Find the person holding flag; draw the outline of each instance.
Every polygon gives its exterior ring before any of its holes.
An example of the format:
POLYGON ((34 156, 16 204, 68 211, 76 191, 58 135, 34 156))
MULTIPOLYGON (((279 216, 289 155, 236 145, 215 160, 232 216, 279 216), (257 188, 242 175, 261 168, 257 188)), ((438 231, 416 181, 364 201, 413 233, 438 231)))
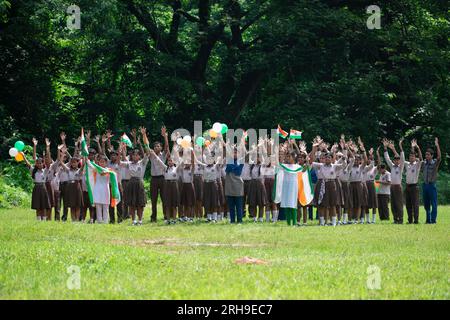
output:
POLYGON ((108 163, 107 157, 101 154, 98 158, 98 164, 91 161, 85 156, 84 159, 85 164, 86 182, 87 188, 89 195, 90 202, 94 204, 96 211, 97 223, 103 223, 107 224, 109 221, 109 207, 115 207, 120 201, 120 195, 119 186, 116 173, 112 170, 106 167, 108 163))

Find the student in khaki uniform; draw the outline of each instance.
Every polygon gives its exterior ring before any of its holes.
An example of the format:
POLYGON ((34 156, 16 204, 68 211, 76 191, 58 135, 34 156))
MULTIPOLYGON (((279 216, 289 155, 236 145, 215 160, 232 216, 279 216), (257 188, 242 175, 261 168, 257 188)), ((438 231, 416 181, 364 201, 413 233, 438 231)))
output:
MULTIPOLYGON (((403 204, 402 179, 402 175, 404 167, 405 161, 404 151, 401 151, 400 156, 397 152, 393 143, 388 141, 384 138, 383 143, 385 152, 384 153, 385 160, 391 170, 391 210, 393 214, 395 224, 403 224, 403 204), (391 149, 394 154, 394 161, 391 161, 387 148, 391 149)), ((401 145, 404 139, 401 139, 399 143, 401 145)))
MULTIPOLYGON (((411 223, 418 224, 419 212, 419 192, 418 181, 423 158, 422 159, 422 154, 416 140, 411 140, 411 149, 409 157, 409 161, 405 161, 406 181, 405 196, 405 200, 408 217, 408 223, 411 224, 411 223), (416 158, 416 149, 418 153, 419 159, 416 158)), ((401 151, 403 151, 401 143, 400 145, 401 151)))
MULTIPOLYGON (((389 220, 389 207, 388 207, 390 199, 390 194, 391 176, 390 172, 386 170, 386 165, 381 163, 378 167, 379 176, 379 180, 375 181, 380 184, 377 195, 378 205, 378 209, 380 220, 389 220)), ((372 223, 375 223, 375 220, 372 220, 372 223)))

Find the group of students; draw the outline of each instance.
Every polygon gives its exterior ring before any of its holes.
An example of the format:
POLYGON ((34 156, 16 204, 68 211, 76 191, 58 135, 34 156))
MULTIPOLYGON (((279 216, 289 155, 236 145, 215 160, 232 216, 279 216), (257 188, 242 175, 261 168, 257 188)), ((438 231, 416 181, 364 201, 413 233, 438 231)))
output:
POLYGON ((54 220, 66 220, 70 209, 71 221, 86 221, 88 210, 90 223, 112 223, 131 218, 133 225, 141 225, 147 201, 144 180, 146 169, 150 161, 151 173, 150 188, 152 211, 150 222, 156 222, 158 196, 161 195, 164 220, 168 224, 201 220, 214 223, 225 219, 233 223, 240 223, 247 214, 255 222, 276 222, 284 215, 288 224, 298 226, 307 225, 309 212, 313 206, 317 208, 320 225, 375 223, 377 211, 381 220, 389 219, 389 201, 395 223, 403 224, 403 205, 405 199, 409 223, 419 223, 419 173, 423 172, 423 194, 427 223, 436 223, 437 211, 437 196, 435 184, 441 156, 437 137, 435 141, 437 157, 433 160, 433 149, 427 149, 424 161, 418 143, 412 139, 408 162, 405 158, 402 139, 399 143, 400 155, 396 149, 394 143, 383 139, 385 165, 380 156, 379 148, 367 152, 360 138, 356 143, 341 136, 340 142, 331 146, 318 137, 313 140, 312 149, 308 154, 305 142, 289 139, 278 145, 273 139, 261 138, 254 144, 249 146, 244 136, 236 145, 225 141, 219 136, 209 146, 184 148, 175 143, 170 151, 168 134, 164 126, 161 130, 164 143, 154 142, 151 149, 145 128, 131 131, 135 149, 127 147, 125 141, 119 140, 117 149, 113 147, 111 130, 92 139, 96 144, 96 149, 91 143, 90 131, 75 141, 73 154, 69 153, 65 134, 61 133, 61 143, 57 146, 57 158, 52 160, 50 140, 46 139, 44 157, 37 157, 37 140, 33 139, 33 166, 25 156, 35 184, 32 196, 32 209, 36 210, 37 220, 51 220, 54 209, 54 220), (308 177, 316 176, 317 180, 311 190, 311 201, 300 203, 298 172, 306 172, 308 177), (117 180, 121 200, 117 206, 112 203, 110 172, 114 172, 114 176, 117 180), (96 175, 94 187, 87 183, 86 171, 93 167, 109 169, 96 175), (402 178, 406 170, 406 186, 403 197, 402 178), (88 152, 82 156, 83 142, 88 152), (389 150, 393 151, 394 159, 390 159, 389 150), (64 212, 60 218, 61 207, 64 212))

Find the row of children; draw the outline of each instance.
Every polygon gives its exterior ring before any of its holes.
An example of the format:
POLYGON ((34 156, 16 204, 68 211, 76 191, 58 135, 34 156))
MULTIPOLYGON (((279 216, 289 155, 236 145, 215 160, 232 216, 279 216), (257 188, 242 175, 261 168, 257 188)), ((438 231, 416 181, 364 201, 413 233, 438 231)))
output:
POLYGON ((34 166, 25 158, 27 164, 30 168, 35 185, 32 198, 32 208, 36 210, 38 220, 50 220, 53 207, 56 221, 60 219, 60 208, 63 208, 63 221, 67 218, 69 208, 72 221, 85 221, 89 209, 90 222, 103 223, 121 221, 131 216, 134 225, 142 224, 147 198, 144 186, 144 176, 149 162, 151 167, 150 189, 152 209, 151 222, 156 222, 158 194, 162 199, 164 220, 169 224, 179 221, 192 221, 205 218, 213 223, 228 217, 231 222, 242 221, 248 204, 249 217, 254 221, 277 221, 280 209, 286 213, 288 223, 294 225, 306 225, 308 207, 315 206, 319 214, 320 225, 332 225, 364 222, 375 223, 377 207, 381 219, 389 219, 388 204, 390 200, 395 223, 403 223, 403 204, 402 175, 406 168, 405 199, 409 223, 418 223, 419 204, 418 176, 423 171, 424 187, 424 202, 427 213, 427 223, 436 223, 437 209, 435 182, 440 159, 439 143, 436 138, 437 159, 433 159, 433 150, 427 149, 425 161, 416 140, 412 140, 409 161, 405 161, 402 139, 399 144, 400 155, 391 141, 383 140, 385 166, 378 151, 371 149, 367 152, 360 138, 356 144, 342 136, 339 143, 330 146, 319 137, 314 138, 312 150, 308 153, 304 142, 290 139, 277 146, 272 139, 262 138, 249 148, 244 137, 235 146, 219 137, 208 146, 204 147, 183 148, 175 143, 170 153, 167 131, 164 127, 160 130, 165 143, 155 142, 151 149, 145 128, 132 131, 133 143, 140 148, 128 150, 126 143, 119 139, 117 149, 113 147, 111 130, 92 139, 96 144, 97 150, 90 143, 90 132, 75 140, 73 156, 69 152, 65 135, 61 133, 61 143, 58 147, 56 160, 52 159, 49 139, 45 140, 45 157, 39 158, 36 153, 37 140, 33 139, 34 166), (93 166, 107 168, 115 173, 122 201, 115 207, 111 203, 111 189, 108 171, 96 176, 94 187, 88 184, 86 171, 93 166), (312 189, 311 202, 300 201, 299 191, 298 172, 306 172, 317 176, 317 181, 312 189), (84 141, 89 149, 86 157, 80 156, 84 141), (230 163, 221 153, 233 155, 230 163), (388 150, 395 154, 392 162, 388 150), (372 219, 368 218, 371 209, 372 219))

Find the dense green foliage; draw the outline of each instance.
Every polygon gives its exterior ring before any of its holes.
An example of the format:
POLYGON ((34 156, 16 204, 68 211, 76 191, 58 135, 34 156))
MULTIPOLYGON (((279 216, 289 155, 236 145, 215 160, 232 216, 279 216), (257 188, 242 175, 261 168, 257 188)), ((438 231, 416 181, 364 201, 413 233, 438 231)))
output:
MULTIPOLYGON (((357 225, 333 227, 310 226, 301 228, 288 227, 285 223, 270 224, 246 223, 242 225, 218 224, 181 224, 169 226, 145 223, 142 227, 131 227, 129 222, 118 225, 95 225, 35 221, 32 210, 0 210, 0 299, 219 299, 445 299, 449 299, 448 280, 448 267, 450 207, 441 207, 436 225, 424 225, 424 215, 421 209, 419 225, 395 225, 390 222, 379 222, 374 225, 357 225), (67 271, 70 266, 80 267, 80 290, 69 290, 67 284, 71 274, 67 271), (380 268, 380 289, 368 290, 369 265, 380 268), (263 260, 268 264, 236 264, 235 260, 246 256, 263 260)), ((150 213, 147 208, 145 218, 150 213)))
MULTIPOLYGON (((432 146, 432 136, 440 136, 444 153, 450 142, 449 85, 450 55, 448 40, 450 29, 445 1, 419 0, 377 1, 382 13, 381 30, 369 30, 366 25, 368 1, 304 0, 153 0, 80 0, 75 2, 81 9, 81 30, 69 30, 66 25, 68 7, 73 1, 55 0, 0 0, 0 135, 3 139, 1 153, 5 154, 15 136, 28 141, 34 135, 41 139, 46 135, 55 140, 60 130, 67 131, 72 139, 82 126, 97 132, 110 128, 117 132, 141 125, 148 127, 155 139, 163 122, 170 129, 181 127, 191 128, 193 119, 204 120, 206 127, 216 120, 228 123, 232 127, 274 128, 279 121, 285 128, 292 127, 303 131, 307 140, 318 134, 331 141, 336 140, 341 132, 355 136, 359 135, 372 147, 384 136, 395 139, 401 136, 416 137, 423 146, 432 146)), ((448 169, 448 153, 442 166, 448 169)))

